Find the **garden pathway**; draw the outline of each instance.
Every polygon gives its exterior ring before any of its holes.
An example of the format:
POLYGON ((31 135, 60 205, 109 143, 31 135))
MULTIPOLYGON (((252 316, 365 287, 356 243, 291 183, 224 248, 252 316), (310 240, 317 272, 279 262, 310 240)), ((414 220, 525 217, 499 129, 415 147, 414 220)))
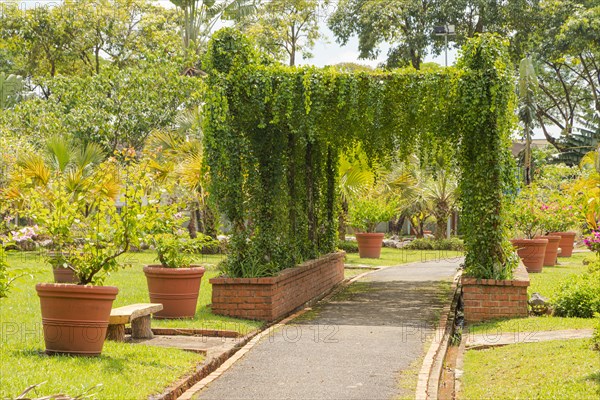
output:
POLYGON ((448 259, 386 268, 368 274, 336 295, 295 320, 265 336, 249 351, 220 376, 194 395, 195 399, 386 399, 402 396, 414 397, 414 387, 402 388, 399 384, 402 371, 410 371, 413 375, 418 373, 424 355, 431 340, 439 339, 441 334, 435 335, 440 311, 449 297, 450 283, 462 259, 448 259))

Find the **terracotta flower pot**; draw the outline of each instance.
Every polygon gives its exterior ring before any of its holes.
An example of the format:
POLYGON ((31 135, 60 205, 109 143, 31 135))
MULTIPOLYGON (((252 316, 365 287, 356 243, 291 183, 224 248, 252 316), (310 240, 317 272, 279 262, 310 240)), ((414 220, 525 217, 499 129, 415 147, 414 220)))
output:
POLYGON ((36 290, 40 299, 46 353, 53 354, 66 354, 90 356, 95 356, 101 353, 107 330, 112 304, 118 293, 118 288, 109 286, 89 286, 65 284, 46 284, 36 284, 36 290))
POLYGON ((358 245, 360 258, 380 258, 381 251, 384 234, 382 233, 356 233, 356 238, 358 245))
POLYGON ((143 268, 147 280, 150 298, 151 303, 159 303, 163 304, 163 310, 155 314, 154 317, 159 318, 193 318, 195 315, 201 280, 205 270, 203 267, 193 265, 188 268, 167 268, 160 265, 148 265, 143 268))
MULTIPOLYGON (((79 280, 72 269, 61 266, 54 265, 57 263, 50 261, 53 266, 53 274, 55 283, 78 283, 79 280)), ((66 256, 70 253, 64 252, 51 251, 47 253, 47 257, 51 260, 55 260, 61 256, 66 256)))
POLYGON ((73 270, 69 268, 59 267, 53 268, 54 283, 78 283, 79 281, 73 270))
POLYGON ((574 232, 554 232, 549 235, 556 236, 560 236, 561 238, 559 245, 561 252, 560 257, 571 257, 573 252, 576 233, 574 232))
POLYGON ((537 273, 542 272, 548 239, 516 239, 511 241, 514 247, 516 247, 518 255, 521 259, 526 268, 529 273, 537 273))
POLYGON ((544 260, 543 265, 546 266, 552 266, 556 265, 558 254, 559 243, 561 239, 561 236, 549 235, 544 236, 539 236, 535 239, 548 239, 548 244, 546 248, 544 260))

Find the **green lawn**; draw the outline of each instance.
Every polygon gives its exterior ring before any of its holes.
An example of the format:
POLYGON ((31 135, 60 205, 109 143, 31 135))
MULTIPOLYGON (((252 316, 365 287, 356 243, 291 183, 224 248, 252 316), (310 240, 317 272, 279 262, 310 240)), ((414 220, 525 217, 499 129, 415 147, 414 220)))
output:
POLYGON ((371 270, 363 268, 345 268, 344 271, 344 277, 347 279, 352 278, 361 274, 371 271, 373 270, 371 270))
POLYGON ((600 395, 600 364, 598 352, 591 350, 589 339, 554 341, 513 345, 482 350, 467 351, 464 362, 463 390, 459 395, 460 399, 474 400, 482 399, 597 399, 600 395))
MULTIPOLYGON (((39 301, 34 286, 39 282, 52 282, 52 271, 36 253, 9 253, 8 260, 12 267, 22 269, 34 277, 23 276, 16 281, 7 298, 0 300, 0 398, 13 398, 30 385, 48 381, 37 389, 36 396, 54 394, 62 392, 75 396, 92 387, 102 383, 101 391, 95 398, 125 399, 144 398, 151 394, 161 392, 170 384, 193 369, 203 359, 200 355, 172 349, 156 348, 122 343, 106 342, 102 356, 95 358, 84 358, 61 356, 47 356, 42 353, 44 349, 39 301)), ((203 256, 199 263, 208 267, 203 279, 195 318, 187 320, 153 320, 153 327, 177 327, 230 329, 245 333, 260 327, 263 323, 217 316, 210 313, 211 286, 207 283, 209 278, 218 274, 215 266, 222 256, 203 256)), ((153 263, 155 255, 150 252, 126 254, 127 261, 133 266, 114 273, 106 280, 106 284, 116 286, 120 289, 114 306, 149 301, 146 283, 141 265, 153 263)))
POLYGON ((358 253, 351 253, 346 255, 346 264, 350 266, 355 265, 380 266, 392 266, 415 262, 421 262, 452 258, 457 258, 462 256, 463 252, 451 251, 419 250, 393 249, 383 247, 381 254, 381 258, 377 259, 360 258, 358 253))
MULTIPOLYGON (((527 332, 543 330, 581 329, 594 327, 594 323, 593 319, 581 318, 571 318, 547 316, 535 317, 499 320, 476 324, 469 327, 469 333, 504 332, 527 332)), ((528 290, 529 295, 537 292, 551 300, 559 293, 562 283, 571 275, 576 274, 580 274, 586 271, 587 267, 583 265, 584 259, 590 258, 591 253, 588 252, 584 253, 574 253, 572 257, 568 258, 559 258, 559 265, 551 267, 544 267, 542 273, 530 274, 530 286, 528 290)))

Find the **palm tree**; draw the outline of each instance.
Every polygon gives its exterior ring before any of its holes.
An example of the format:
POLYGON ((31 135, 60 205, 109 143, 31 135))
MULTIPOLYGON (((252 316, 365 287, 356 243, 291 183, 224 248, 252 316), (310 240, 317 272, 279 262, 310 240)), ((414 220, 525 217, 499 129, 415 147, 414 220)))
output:
POLYGON ((88 143, 84 145, 70 141, 65 138, 56 136, 48 139, 44 151, 37 153, 28 153, 19 157, 17 161, 17 169, 12 177, 10 190, 13 198, 20 197, 22 189, 40 189, 50 198, 52 194, 52 189, 49 185, 53 176, 60 177, 65 180, 65 188, 70 196, 81 196, 90 199, 89 204, 93 203, 93 198, 104 197, 115 199, 119 192, 119 184, 117 175, 105 173, 98 167, 106 157, 100 145, 93 143, 88 143))
POLYGON ((161 153, 160 161, 151 165, 163 179, 174 178, 184 190, 193 195, 189 206, 190 218, 188 229, 191 237, 196 238, 198 230, 212 237, 216 237, 215 216, 208 202, 208 194, 205 189, 209 178, 204 169, 202 141, 203 137, 202 128, 202 115, 201 106, 182 111, 175 119, 175 126, 172 130, 157 131, 152 134, 149 141, 149 147, 161 153))
POLYGON ((436 226, 435 235, 436 239, 443 239, 445 235, 447 221, 455 207, 455 198, 458 185, 454 176, 446 170, 442 170, 438 172, 436 177, 427 181, 425 187, 425 196, 430 201, 432 214, 436 220, 436 226))
POLYGON ((183 40, 184 48, 192 50, 198 55, 205 49, 207 42, 215 27, 218 21, 222 19, 239 19, 255 12, 259 0, 171 0, 171 3, 182 10, 184 14, 183 25, 183 40))
POLYGON ((367 165, 364 154, 357 150, 355 156, 351 157, 344 155, 340 156, 338 187, 338 194, 341 204, 341 208, 339 217, 338 232, 338 237, 340 241, 344 241, 347 227, 349 204, 352 200, 362 195, 367 189, 373 185, 375 177, 373 170, 367 165))

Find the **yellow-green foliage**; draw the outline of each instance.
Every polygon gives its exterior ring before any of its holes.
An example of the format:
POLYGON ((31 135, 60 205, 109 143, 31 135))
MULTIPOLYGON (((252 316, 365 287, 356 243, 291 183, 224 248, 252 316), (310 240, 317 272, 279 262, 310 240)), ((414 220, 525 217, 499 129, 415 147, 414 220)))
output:
POLYGON ((400 70, 389 72, 341 73, 332 68, 320 69, 312 67, 295 68, 261 64, 250 42, 233 28, 218 31, 211 41, 204 67, 209 74, 205 126, 206 161, 210 167, 213 194, 219 199, 219 206, 232 223, 231 255, 226 266, 226 273, 236 276, 257 276, 273 274, 300 261, 335 250, 337 215, 337 171, 339 154, 359 145, 373 162, 392 152, 404 157, 412 153, 425 154, 443 147, 455 154, 462 169, 461 189, 467 254, 466 273, 483 278, 504 278, 510 275, 512 265, 507 264, 507 241, 504 234, 503 194, 512 178, 509 134, 513 119, 512 68, 506 62, 505 43, 493 36, 483 35, 466 44, 459 67, 428 71, 400 70))

